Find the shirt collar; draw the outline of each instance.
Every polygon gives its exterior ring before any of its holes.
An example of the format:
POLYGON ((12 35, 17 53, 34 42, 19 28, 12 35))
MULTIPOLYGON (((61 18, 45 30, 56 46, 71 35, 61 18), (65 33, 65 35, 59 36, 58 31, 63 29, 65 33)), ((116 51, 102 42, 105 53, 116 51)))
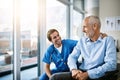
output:
MULTIPOLYGON (((103 38, 102 38, 101 34, 96 42, 100 42, 99 41, 101 42, 103 38)), ((91 42, 90 38, 86 37, 86 42, 91 42)))

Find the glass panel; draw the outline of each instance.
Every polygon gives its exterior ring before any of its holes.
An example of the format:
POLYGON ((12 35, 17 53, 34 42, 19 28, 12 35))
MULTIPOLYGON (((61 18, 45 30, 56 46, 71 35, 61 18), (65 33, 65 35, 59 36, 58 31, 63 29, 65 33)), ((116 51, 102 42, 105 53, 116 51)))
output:
MULTIPOLYGON (((21 21, 20 19, 21 25, 20 23, 21 27, 21 63, 22 69, 28 68, 36 64, 37 62, 37 22, 38 22, 37 20, 38 16, 37 18, 38 13, 37 15, 38 12, 37 9, 38 11, 38 7, 37 3, 38 5, 37 1, 39 0, 21 0, 21 5, 20 10, 21 8, 20 12, 21 11, 20 17, 21 21)), ((37 76, 37 68, 34 68, 36 69, 31 71, 33 72, 29 72, 28 70, 26 78, 24 75, 26 73, 21 73, 21 77, 22 75, 21 79, 24 80, 29 80, 33 78, 36 78, 37 76)))
POLYGON ((53 1, 50 0, 46 0, 47 3, 46 4, 47 8, 45 9, 47 9, 46 14, 47 16, 46 17, 47 25, 46 23, 47 26, 46 30, 47 28, 46 32, 47 31, 51 28, 55 28, 55 29, 59 30, 60 33, 63 39, 64 38, 66 37, 66 5, 65 5, 62 3, 56 0, 51 0, 53 1))
POLYGON ((74 39, 79 40, 82 35, 83 35, 82 30, 82 25, 81 27, 82 19, 83 15, 75 10, 73 10, 73 26, 72 35, 72 39, 74 39))
MULTIPOLYGON (((66 38, 66 6, 60 2, 56 0, 51 0, 53 1, 49 0, 46 0, 46 10, 47 8, 46 13, 47 17, 46 15, 46 22, 47 20, 46 24, 47 28, 46 26, 46 31, 47 31, 52 28, 54 28, 58 30, 62 38, 62 39, 66 38)), ((50 44, 51 43, 47 40, 46 39, 47 43, 47 48, 50 44)), ((51 66, 51 68, 55 67, 53 63, 51 66)))
MULTIPOLYGON (((7 75, 8 73, 12 73, 11 70, 13 70, 12 65, 13 61, 12 63, 13 57, 13 51, 12 36, 13 38, 12 34, 13 30, 12 32, 13 26, 13 0, 0 0, 0 74, 1 80, 7 80, 7 75), (4 77, 1 77, 2 76, 4 77)), ((11 76, 10 74, 9 80, 13 80, 12 74, 11 76)))

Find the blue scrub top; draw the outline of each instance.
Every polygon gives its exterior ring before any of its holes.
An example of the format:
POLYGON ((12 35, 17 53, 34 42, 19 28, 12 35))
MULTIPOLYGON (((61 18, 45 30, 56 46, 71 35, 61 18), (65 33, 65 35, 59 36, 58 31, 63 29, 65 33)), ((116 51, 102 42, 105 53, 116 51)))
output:
POLYGON ((62 49, 61 53, 55 48, 53 44, 49 46, 46 52, 45 53, 44 57, 43 58, 43 62, 48 63, 46 64, 50 64, 52 62, 55 64, 57 69, 61 71, 68 71, 69 69, 67 63, 68 57, 70 53, 71 53, 77 42, 76 40, 64 39, 66 40, 62 40, 62 49))

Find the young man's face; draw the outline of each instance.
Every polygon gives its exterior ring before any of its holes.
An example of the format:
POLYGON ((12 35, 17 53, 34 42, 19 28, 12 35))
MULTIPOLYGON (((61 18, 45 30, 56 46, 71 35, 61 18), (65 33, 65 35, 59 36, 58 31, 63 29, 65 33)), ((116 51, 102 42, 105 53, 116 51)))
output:
POLYGON ((51 42, 55 45, 61 45, 61 38, 58 32, 54 31, 56 32, 54 32, 50 35, 51 39, 51 42))

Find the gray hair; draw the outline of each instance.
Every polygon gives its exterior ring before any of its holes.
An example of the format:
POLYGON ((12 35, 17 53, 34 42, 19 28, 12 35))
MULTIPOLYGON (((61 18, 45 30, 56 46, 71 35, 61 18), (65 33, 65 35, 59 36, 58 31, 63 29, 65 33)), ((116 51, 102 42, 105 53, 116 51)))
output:
POLYGON ((101 22, 98 16, 92 16, 94 15, 86 17, 87 20, 88 18, 88 23, 92 25, 93 24, 97 23, 99 26, 100 28, 101 26, 101 22))

